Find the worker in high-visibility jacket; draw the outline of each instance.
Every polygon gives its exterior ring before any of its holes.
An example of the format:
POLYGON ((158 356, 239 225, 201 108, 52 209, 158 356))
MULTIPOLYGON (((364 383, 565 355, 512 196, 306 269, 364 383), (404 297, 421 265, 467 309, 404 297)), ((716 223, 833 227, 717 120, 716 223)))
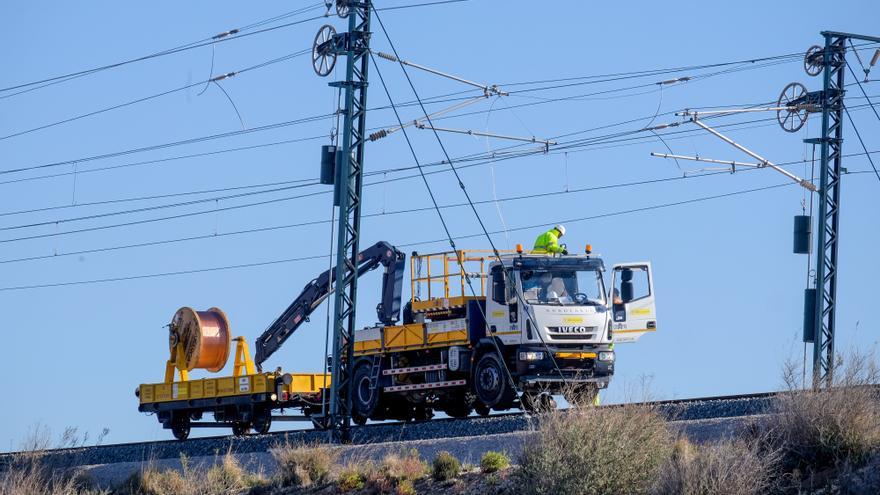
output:
POLYGON ((532 254, 568 254, 567 250, 564 244, 560 245, 558 240, 565 235, 565 227, 562 225, 557 225, 538 236, 533 247, 532 254))

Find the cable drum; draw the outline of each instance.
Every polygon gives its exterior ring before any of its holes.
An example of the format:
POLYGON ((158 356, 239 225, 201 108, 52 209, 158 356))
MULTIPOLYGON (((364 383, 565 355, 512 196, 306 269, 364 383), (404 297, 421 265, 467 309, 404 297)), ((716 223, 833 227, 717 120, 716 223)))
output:
POLYGON ((224 312, 215 306, 205 311, 197 311, 189 307, 183 307, 176 312, 170 325, 170 346, 173 354, 178 342, 182 344, 183 356, 177 356, 177 363, 179 368, 189 370, 200 368, 213 372, 219 372, 225 365, 229 356, 231 337, 230 327, 228 319, 224 312))

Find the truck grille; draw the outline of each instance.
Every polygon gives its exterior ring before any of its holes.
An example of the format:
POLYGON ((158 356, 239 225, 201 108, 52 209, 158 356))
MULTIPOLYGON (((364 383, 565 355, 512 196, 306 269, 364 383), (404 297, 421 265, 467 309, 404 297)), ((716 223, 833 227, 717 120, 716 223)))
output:
POLYGON ((553 334, 549 334, 551 340, 563 341, 561 340, 592 340, 595 336, 595 334, 553 334))
POLYGON ((572 325, 570 326, 560 326, 548 327, 548 331, 551 339, 556 340, 590 340, 594 338, 597 331, 595 326, 572 325))

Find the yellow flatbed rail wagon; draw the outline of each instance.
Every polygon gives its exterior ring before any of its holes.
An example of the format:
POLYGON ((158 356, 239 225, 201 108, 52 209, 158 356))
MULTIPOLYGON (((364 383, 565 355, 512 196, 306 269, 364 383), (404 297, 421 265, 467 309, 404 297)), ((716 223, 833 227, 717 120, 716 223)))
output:
MULTIPOLYGON (((384 241, 361 252, 357 276, 384 265, 381 303, 377 306, 378 324, 355 331, 352 388, 352 419, 360 425, 371 419, 429 420, 437 409, 455 418, 516 408, 539 410, 555 407, 554 395, 562 393, 571 404, 593 403, 599 390, 608 386, 614 371, 614 342, 633 342, 645 333, 657 331, 651 263, 644 262, 613 265, 609 290, 604 286, 604 262, 588 248, 585 255, 524 254, 520 249, 514 252, 462 251, 412 255, 410 262, 410 296, 400 321, 402 281, 406 255, 384 241)), ((140 411, 157 413, 160 422, 179 438, 186 438, 191 426, 231 426, 236 434, 268 431, 272 419, 287 418, 272 415, 272 411, 295 407, 317 427, 323 428, 330 381, 327 374, 259 372, 262 363, 282 345, 332 291, 332 269, 310 282, 285 312, 256 340, 256 360, 252 363, 244 338, 235 338, 236 352, 233 376, 188 380, 187 371, 198 367, 218 372, 225 360, 223 342, 229 350, 228 323, 218 308, 201 313, 184 307, 171 323, 171 352, 164 383, 139 386, 140 411), (214 413, 215 423, 198 422, 206 412, 214 413), (174 381, 175 369, 180 371, 181 379, 174 381)))

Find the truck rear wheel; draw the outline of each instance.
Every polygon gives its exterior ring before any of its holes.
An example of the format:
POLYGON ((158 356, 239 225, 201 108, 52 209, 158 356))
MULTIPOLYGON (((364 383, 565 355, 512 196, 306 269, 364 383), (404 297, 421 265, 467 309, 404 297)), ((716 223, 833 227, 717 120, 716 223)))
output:
POLYGON ((508 371, 498 355, 493 352, 488 352, 480 357, 474 369, 474 390, 479 400, 488 407, 512 403, 515 393, 509 382, 508 371))
POLYGON ((375 388, 371 389, 371 366, 367 363, 362 363, 356 368, 353 381, 352 414, 352 419, 356 424, 361 425, 365 424, 370 417, 374 414, 378 403, 379 395, 379 388, 377 383, 375 388))
POLYGON ((451 393, 446 397, 446 401, 443 410, 448 416, 455 418, 463 418, 468 417, 473 410, 474 398, 472 394, 460 391, 451 393))

